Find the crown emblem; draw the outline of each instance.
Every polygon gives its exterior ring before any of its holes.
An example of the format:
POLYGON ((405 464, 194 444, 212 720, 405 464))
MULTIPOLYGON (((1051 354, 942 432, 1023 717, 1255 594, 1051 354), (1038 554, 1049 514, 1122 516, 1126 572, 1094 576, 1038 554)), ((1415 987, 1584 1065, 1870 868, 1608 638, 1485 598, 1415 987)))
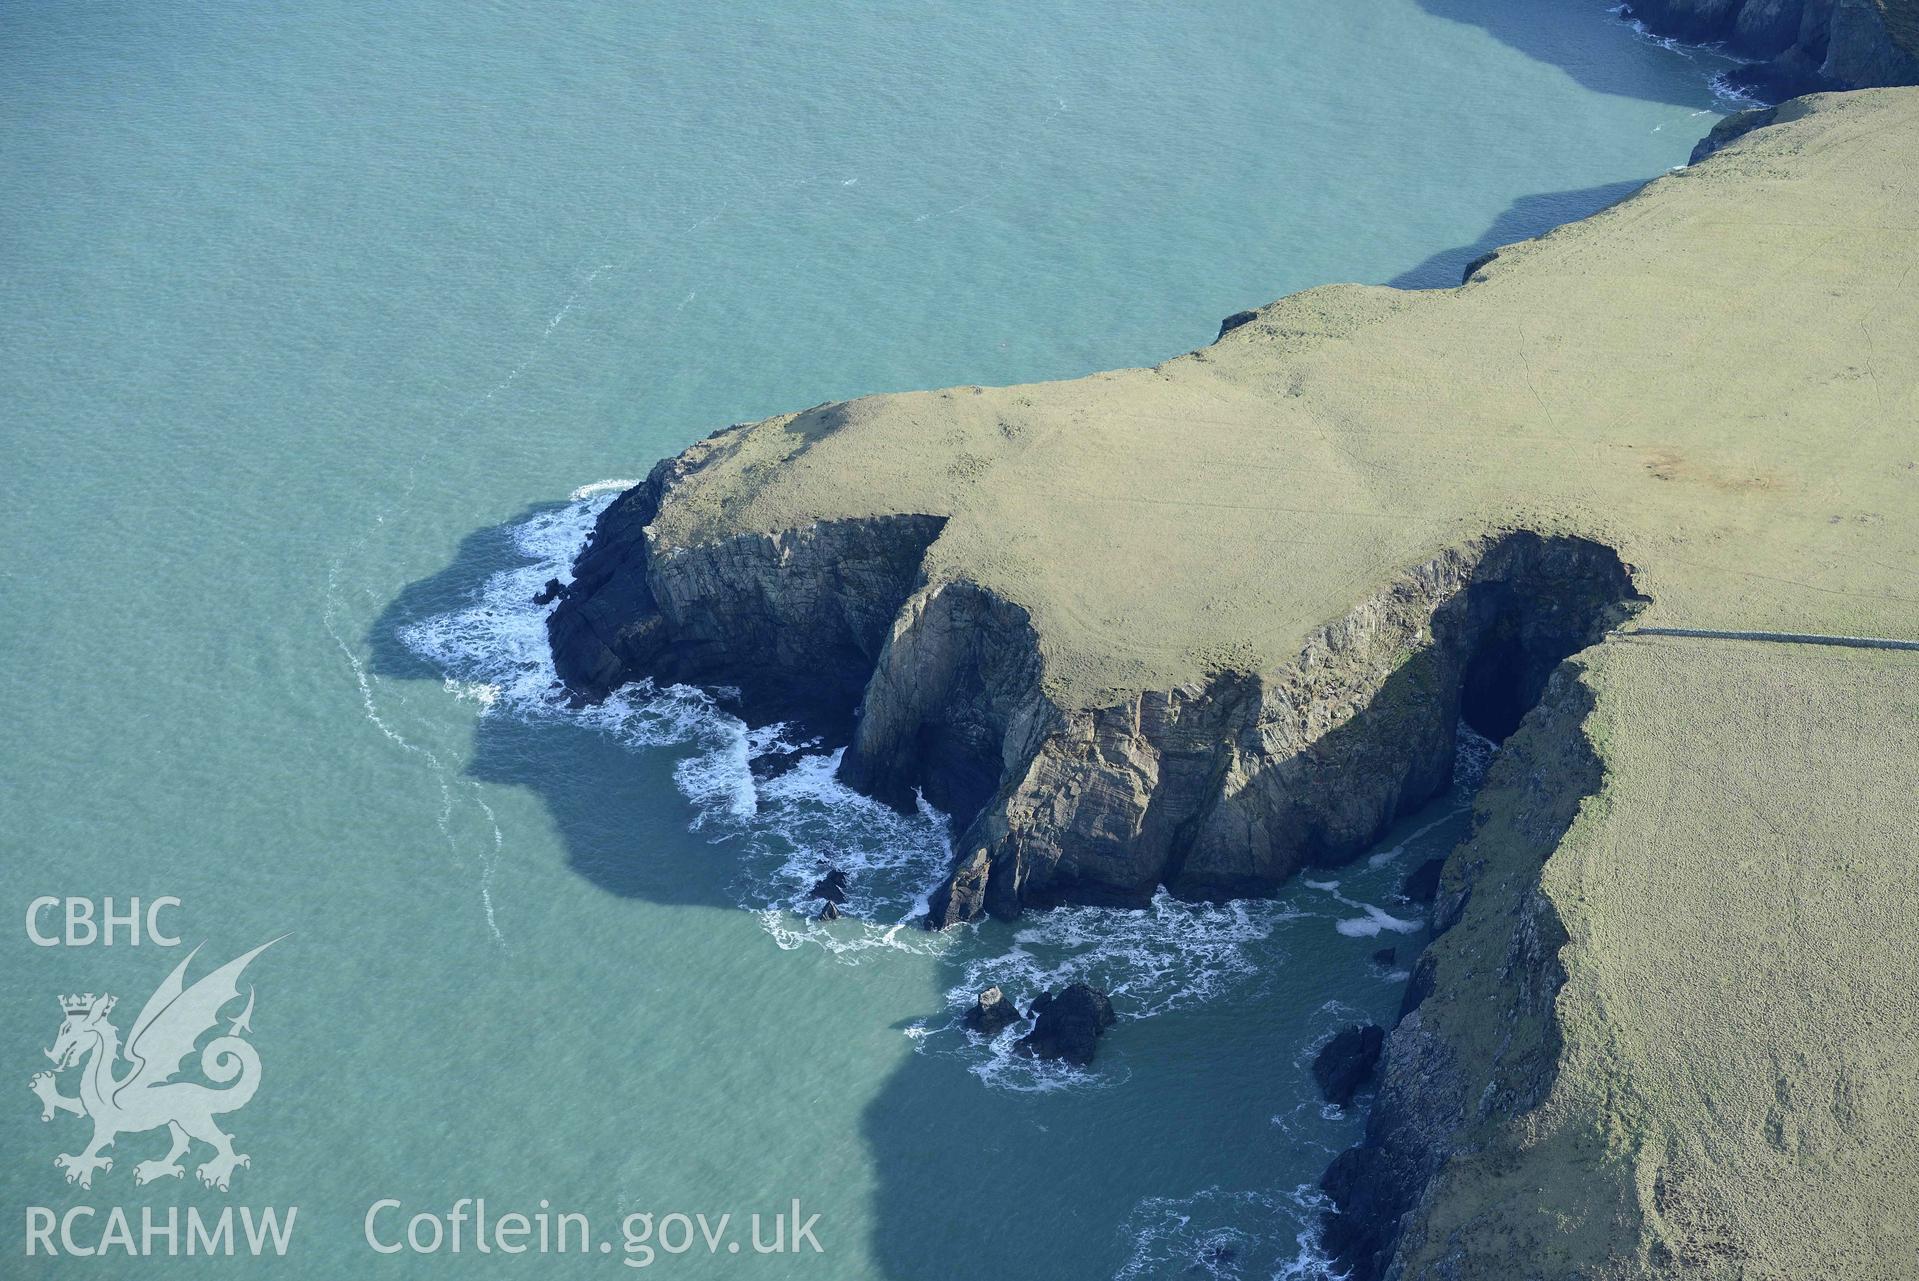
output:
POLYGON ((102 995, 97 998, 95 993, 61 996, 61 1005, 64 1013, 70 1016, 86 1014, 94 1010, 97 1001, 102 1015, 110 1010, 114 1002, 114 997, 102 995))

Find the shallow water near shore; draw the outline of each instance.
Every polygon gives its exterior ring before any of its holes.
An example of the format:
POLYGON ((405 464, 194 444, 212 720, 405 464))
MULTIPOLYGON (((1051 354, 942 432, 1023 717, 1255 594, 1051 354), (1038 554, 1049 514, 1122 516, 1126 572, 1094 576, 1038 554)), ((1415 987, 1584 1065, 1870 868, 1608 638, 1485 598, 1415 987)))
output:
MULTIPOLYGON (((598 507, 660 457, 724 423, 878 389, 1049 379, 1160 359, 1209 341, 1222 315, 1328 280, 1447 286, 1479 251, 1587 213, 1680 162, 1722 111, 1708 58, 1644 41, 1598 4, 1393 2, 1200 13, 1136 6, 543 7, 11 8, 0 61, 0 318, 8 708, 0 1062, 18 1081, 0 1116, 0 1248, 20 1261, 25 1207, 299 1206, 287 1257, 233 1266, 278 1277, 613 1274, 621 1215, 818 1213, 823 1255, 658 1254, 672 1274, 825 1277, 1312 1275, 1313 1180, 1360 1124, 1314 1095, 1310 1054, 1340 1024, 1394 1013, 1424 919, 1394 888, 1463 828, 1462 793, 1405 820, 1376 853, 1258 903, 1063 910, 934 937, 904 924, 948 855, 940 815, 899 815, 839 789, 824 745, 772 778, 751 769, 782 731, 740 725, 712 692, 638 689, 585 713, 552 702, 535 589, 565 565, 598 507), (116 992, 122 1030, 186 948, 36 948, 18 925, 35 895, 182 899, 169 921, 207 969, 289 930, 249 971, 265 1084, 228 1125, 252 1160, 227 1192, 131 1176, 165 1139, 128 1134, 88 1191, 65 1184, 52 1159, 84 1138, 77 1118, 43 1122, 26 1084, 59 1026, 58 992, 116 992), (543 1258, 376 1254, 362 1239, 368 1205, 398 1200, 381 1233, 476 1196, 494 1213, 579 1210, 614 1250, 543 1258), (1110 989, 1121 1017, 1089 1073, 1037 1066, 957 1025, 972 991, 997 982, 1022 999, 1080 977, 1110 989), (820 926, 799 910, 823 859, 852 871, 851 919, 820 926)), ((28 1276, 98 1274, 98 1259, 27 1259, 28 1276)), ((118 1273, 199 1276, 198 1260, 152 1258, 118 1273)))

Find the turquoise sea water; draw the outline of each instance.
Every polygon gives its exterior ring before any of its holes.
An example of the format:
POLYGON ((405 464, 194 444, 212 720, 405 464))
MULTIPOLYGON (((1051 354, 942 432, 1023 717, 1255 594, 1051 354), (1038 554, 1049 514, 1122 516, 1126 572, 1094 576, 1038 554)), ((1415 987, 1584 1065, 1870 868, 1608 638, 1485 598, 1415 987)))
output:
POLYGON ((1160 359, 1209 340, 1221 315, 1327 280, 1449 285, 1476 251, 1585 213, 1679 162, 1718 115, 1709 60, 1650 44, 1588 0, 1382 0, 1364 5, 456 5, 405 0, 380 6, 0 4, 0 403, 7 737, 0 779, 0 1098, 0 1274, 203 1276, 204 1261, 26 1257, 32 1210, 299 1207, 286 1258, 222 1264, 235 1276, 621 1275, 620 1216, 640 1212, 766 1217, 800 1199, 824 1254, 655 1254, 667 1274, 827 1278, 1264 1276, 1310 1266, 1308 1185, 1359 1122, 1320 1108, 1306 1072, 1314 1042, 1347 1020, 1392 1014, 1404 977, 1369 954, 1416 947, 1418 912, 1391 897, 1399 876, 1458 835, 1457 796, 1411 821, 1368 861, 1266 904, 1053 913, 936 938, 896 928, 945 857, 937 818, 899 819, 834 789, 827 757, 755 787, 744 732, 693 694, 628 697, 586 718, 547 708, 533 587, 566 561, 607 488, 720 424, 872 390, 1051 378, 1160 359), (226 1124, 252 1159, 223 1194, 185 1178, 135 1187, 132 1167, 165 1149, 160 1131, 123 1137, 89 1190, 66 1185, 52 1158, 84 1142, 78 1118, 42 1122, 27 1083, 60 1025, 57 993, 117 992, 121 1031, 186 949, 34 946, 23 925, 37 895, 183 900, 165 920, 210 967, 289 930, 248 972, 264 1085, 226 1124), (1090 1074, 1034 1070, 953 1025, 968 992, 995 980, 1024 996, 1082 975, 1111 988, 1123 1018, 1090 1074), (610 1255, 378 1255, 361 1234, 368 1205, 393 1197, 381 1238, 469 1196, 503 1212, 583 1211, 610 1255), (854 866, 859 921, 818 929, 791 911, 823 855, 854 866))

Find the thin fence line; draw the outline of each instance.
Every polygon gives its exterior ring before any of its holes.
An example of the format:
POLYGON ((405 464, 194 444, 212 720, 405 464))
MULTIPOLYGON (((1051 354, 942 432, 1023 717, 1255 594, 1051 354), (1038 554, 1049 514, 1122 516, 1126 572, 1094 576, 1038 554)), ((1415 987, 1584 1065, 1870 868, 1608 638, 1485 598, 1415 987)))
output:
POLYGON ((1821 634, 1659 627, 1636 627, 1615 633, 1622 636, 1661 636, 1822 645, 1883 650, 1919 651, 1919 640, 1821 634))

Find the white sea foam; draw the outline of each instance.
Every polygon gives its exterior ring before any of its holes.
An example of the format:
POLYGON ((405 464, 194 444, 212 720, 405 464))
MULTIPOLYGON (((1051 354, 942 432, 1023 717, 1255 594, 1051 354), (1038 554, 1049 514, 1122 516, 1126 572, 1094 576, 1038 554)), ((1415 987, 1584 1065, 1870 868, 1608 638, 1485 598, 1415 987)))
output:
MULTIPOLYGON (((1082 980, 1109 991, 1121 1019, 1139 1019, 1219 998, 1279 968, 1278 927, 1302 916, 1337 917, 1338 912, 1302 909, 1295 897, 1216 904, 1183 903, 1162 890, 1145 910, 1068 907, 1028 915, 1005 948, 982 948, 987 930, 930 935, 913 924, 951 861, 947 820, 922 801, 916 813, 902 814, 844 786, 836 776, 840 758, 783 723, 751 728, 725 708, 722 694, 683 686, 627 685, 595 706, 572 707, 553 667, 545 626, 553 607, 532 604, 547 579, 571 583, 571 564, 597 519, 630 482, 613 479, 579 487, 570 503, 534 514, 504 532, 517 563, 491 573, 465 606, 408 624, 400 633, 403 643, 442 672, 448 692, 478 708, 478 715, 565 722, 641 750, 676 749, 675 784, 691 805, 688 825, 740 864, 735 896, 782 950, 814 945, 850 963, 892 951, 951 954, 961 967, 944 1015, 912 1030, 920 1052, 963 1054, 982 1081, 1002 1089, 1045 1090, 1111 1084, 1125 1077, 1108 1062, 1091 1072, 1015 1053, 1018 1026, 990 1042, 963 1030, 957 1016, 983 987, 998 984, 1024 1009, 1042 993, 1082 980), (839 921, 819 922, 813 886, 831 867, 846 872, 848 897, 839 921), (774 757, 786 768, 756 778, 754 762, 774 757)), ((1421 925, 1340 895, 1337 882, 1306 882, 1362 916, 1335 924, 1342 933, 1413 932, 1421 925)), ((1475 785, 1493 745, 1463 731, 1456 779, 1463 790, 1475 785)), ((1431 830, 1442 818, 1410 835, 1389 858, 1431 830)))
MULTIPOLYGON (((1462 720, 1456 724, 1456 745, 1449 806, 1436 817, 1416 828, 1393 845, 1368 855, 1367 866, 1377 868, 1395 861, 1431 833, 1470 810, 1474 794, 1479 790, 1499 749, 1498 744, 1479 734, 1462 720)), ((1331 883, 1307 883, 1322 888, 1331 883)))
POLYGON ((1456 725, 1456 741, 1452 788, 1454 793, 1469 801, 1472 793, 1476 792, 1483 783, 1487 772, 1499 749, 1499 744, 1479 734, 1462 720, 1456 725))
MULTIPOLYGON (((1697 64, 1702 54, 1710 60, 1744 62, 1726 51, 1723 42, 1709 42, 1690 44, 1677 38, 1658 34, 1630 14, 1628 4, 1619 4, 1610 11, 1644 40, 1697 64)), ((1721 70, 1709 75, 1708 88, 1713 94, 1739 108, 1758 104, 1760 100, 1727 83, 1727 71, 1721 70)))
POLYGON ((1339 933, 1348 937, 1376 937, 1384 931, 1408 935, 1424 927, 1420 921, 1395 917, 1374 905, 1363 905, 1365 917, 1343 919, 1335 923, 1335 928, 1339 933))
POLYGON ((1436 818, 1416 829, 1394 845, 1368 856, 1367 865, 1373 868, 1380 867, 1397 860, 1415 843, 1439 827, 1453 820, 1466 808, 1462 805, 1449 809, 1436 818))
MULTIPOLYGON (((990 953, 974 947, 962 966, 962 979, 947 991, 948 1030, 959 1029, 958 1015, 987 987, 998 985, 1022 1011, 1042 994, 1081 981, 1108 992, 1121 1021, 1150 1017, 1213 1000, 1277 968, 1281 956, 1270 942, 1279 926, 1302 915, 1290 900, 1246 900, 1216 904, 1183 902, 1161 889, 1147 908, 1058 907, 1024 916, 1010 946, 990 953)), ((970 1069, 990 1086, 1026 1091, 1110 1084, 1121 1078, 1109 1068, 1083 1070, 1064 1063, 1036 1061, 1016 1051, 1015 1043, 1027 1027, 1017 1026, 990 1040, 965 1032, 965 1044, 974 1052, 986 1052, 970 1069)), ((955 1044, 951 1039, 932 1037, 922 1043, 931 1050, 955 1044)))
POLYGON ((1424 928, 1423 920, 1395 917, 1377 905, 1353 899, 1341 893, 1339 880, 1319 881, 1302 879, 1301 884, 1308 888, 1326 893, 1341 905, 1364 913, 1360 916, 1341 919, 1335 922, 1335 930, 1348 937, 1375 937, 1382 932, 1409 934, 1424 928))
POLYGON ((1341 1128, 1347 1117, 1342 1110, 1322 1103, 1317 1097, 1316 1088, 1301 1074, 1301 1093, 1307 1096, 1299 1099, 1288 1112, 1272 1114, 1268 1121, 1287 1138, 1288 1144, 1292 1149, 1310 1149, 1321 1154, 1329 1162, 1350 1144, 1350 1136, 1341 1128), (1334 1142, 1324 1141, 1326 1137, 1335 1138, 1334 1142))
POLYGON ((1121 1230, 1132 1239, 1132 1252, 1115 1276, 1115 1281, 1180 1276, 1227 1278, 1282 1278, 1286 1281, 1332 1281, 1340 1275, 1320 1244, 1319 1219, 1330 1206, 1323 1193, 1309 1183, 1284 1191, 1205 1189, 1185 1197, 1148 1197, 1137 1203, 1121 1230))
POLYGON ((1142 1018, 1203 1002, 1258 972, 1259 966, 1248 948, 1269 938, 1280 924, 1302 915, 1289 900, 1242 900, 1223 903, 1185 903, 1161 889, 1144 910, 1079 906, 1056 908, 1031 914, 1014 934, 1014 947, 1000 955, 977 958, 966 965, 964 982, 948 995, 968 1003, 982 987, 997 983, 1009 992, 1032 997, 1080 980, 1104 988, 1114 999, 1121 1018, 1142 1018))
POLYGON ((1641 21, 1631 16, 1628 5, 1620 4, 1610 11, 1619 18, 1641 38, 1671 52, 1684 54, 1688 48, 1676 38, 1659 35, 1653 31, 1641 21))
POLYGON ((583 485, 573 490, 569 496, 571 501, 576 502, 591 498, 599 494, 610 492, 617 494, 632 488, 643 482, 637 479, 610 479, 583 485))
POLYGON ((1745 109, 1765 105, 1765 100, 1730 83, 1727 72, 1721 72, 1714 75, 1709 82, 1709 86, 1715 95, 1729 102, 1737 109, 1745 109))
POLYGON ((945 818, 924 804, 915 815, 901 815, 842 786, 835 777, 840 754, 814 750, 785 724, 751 728, 722 707, 715 694, 688 686, 628 685, 592 707, 572 707, 554 669, 545 624, 555 605, 532 602, 548 579, 572 582, 572 563, 599 516, 632 481, 608 480, 579 487, 568 504, 532 515, 507 531, 511 550, 523 563, 492 573, 463 608, 415 621, 399 631, 403 644, 442 672, 448 693, 478 706, 481 715, 568 722, 638 749, 677 748, 688 752, 674 767, 675 784, 693 807, 688 827, 740 850, 739 905, 757 912, 782 949, 812 943, 849 958, 873 949, 931 950, 938 939, 904 924, 925 907, 928 892, 950 861, 945 818), (830 865, 848 873, 846 919, 828 925, 806 919, 819 905, 808 892, 830 865), (751 772, 756 757, 799 752, 785 772, 761 782, 751 772))
MULTIPOLYGON (((425 763, 439 791, 442 802, 435 823, 456 860, 460 859, 460 844, 453 825, 455 807, 453 776, 447 764, 429 748, 411 741, 381 714, 365 664, 340 633, 337 621, 339 561, 330 566, 322 625, 344 657, 354 676, 365 718, 391 743, 425 763)), ((480 895, 485 922, 495 945, 506 947, 506 938, 499 926, 492 894, 493 876, 504 845, 494 812, 479 795, 479 785, 471 779, 461 780, 472 792, 491 829, 492 846, 481 853, 480 895)))

